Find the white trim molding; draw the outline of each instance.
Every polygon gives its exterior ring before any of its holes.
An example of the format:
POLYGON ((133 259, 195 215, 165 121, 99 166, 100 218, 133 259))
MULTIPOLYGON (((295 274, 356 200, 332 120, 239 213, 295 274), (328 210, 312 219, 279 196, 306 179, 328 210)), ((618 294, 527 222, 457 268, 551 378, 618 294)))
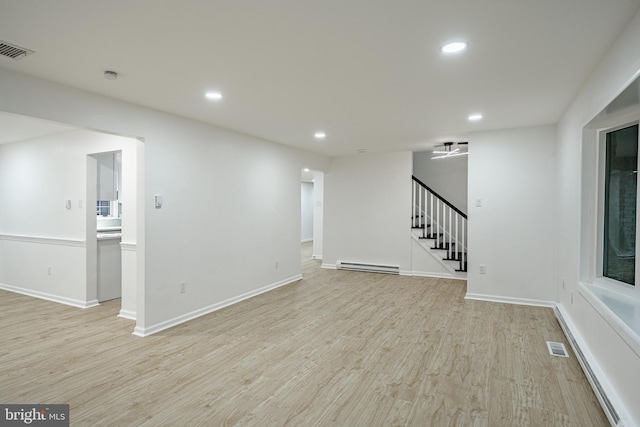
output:
POLYGON ((331 269, 336 270, 337 268, 336 264, 321 263, 321 268, 327 269, 331 269))
POLYGON ((555 307, 555 302, 551 301, 522 298, 520 298, 499 296, 483 294, 471 293, 466 292, 465 299, 502 303, 521 305, 542 307, 553 308, 555 307))
POLYGON ((7 291, 21 294, 49 301, 84 309, 94 307, 99 305, 99 302, 96 300, 84 301, 37 291, 6 284, 0 283, 0 289, 7 291))
POLYGON ((136 251, 137 249, 137 244, 134 242, 121 242, 120 245, 122 251, 136 251))
POLYGON ((118 317, 119 317, 130 320, 136 320, 136 312, 134 311, 122 309, 119 312, 118 317))
POLYGON ((294 276, 237 296, 193 311, 147 327, 143 327, 135 326, 133 335, 144 337, 151 335, 188 321, 205 315, 261 294, 297 281, 302 279, 302 275, 300 274, 294 276))
POLYGON ((67 239, 55 238, 32 236, 10 235, 5 235, 0 235, 0 240, 13 241, 28 243, 45 244, 57 245, 62 246, 85 247, 87 242, 84 240, 67 239))
POLYGON ((465 281, 468 279, 465 277, 454 276, 453 274, 448 273, 426 272, 417 271, 413 271, 408 274, 409 275, 419 277, 423 277, 440 278, 445 279, 460 280, 465 281))

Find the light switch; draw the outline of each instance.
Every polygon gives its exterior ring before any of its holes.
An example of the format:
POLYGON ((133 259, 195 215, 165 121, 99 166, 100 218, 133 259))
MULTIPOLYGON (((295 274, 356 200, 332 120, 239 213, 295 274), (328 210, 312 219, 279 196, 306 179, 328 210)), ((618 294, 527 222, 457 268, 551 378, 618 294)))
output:
POLYGON ((478 207, 482 207, 482 199, 475 199, 475 206, 478 207))
POLYGON ((163 199, 162 195, 155 195, 155 208, 157 209, 162 208, 163 200, 163 199))

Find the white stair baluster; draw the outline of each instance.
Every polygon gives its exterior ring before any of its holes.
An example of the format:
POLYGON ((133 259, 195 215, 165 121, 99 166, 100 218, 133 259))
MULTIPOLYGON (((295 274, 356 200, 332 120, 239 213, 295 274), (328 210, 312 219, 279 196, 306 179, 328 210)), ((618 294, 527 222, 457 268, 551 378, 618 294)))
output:
POLYGON ((412 227, 415 228, 416 226, 416 191, 417 187, 416 182, 412 180, 412 212, 413 210, 412 227))
POLYGON ((440 234, 439 232, 441 227, 440 226, 440 200, 441 199, 437 198, 436 205, 436 247, 440 247, 440 234))
POLYGON ((430 194, 430 234, 432 238, 433 236, 434 225, 433 206, 433 195, 432 193, 428 193, 430 194))
POLYGON ((466 261, 466 253, 465 246, 466 242, 465 235, 465 221, 463 221, 462 224, 462 255, 461 257, 462 261, 460 267, 461 270, 464 270, 464 265, 466 261))
POLYGON ((458 229, 459 215, 456 211, 455 216, 455 236, 456 250, 454 253, 454 258, 457 259, 457 254, 459 246, 460 248, 458 234, 458 229))
POLYGON ((427 221, 427 194, 425 190, 420 185, 420 225, 422 228, 422 238, 426 237, 427 221))
POLYGON ((447 231, 449 235, 449 237, 448 258, 451 259, 452 249, 452 210, 449 206, 448 208, 449 214, 447 231))
POLYGON ((423 191, 420 187, 419 189, 418 198, 418 217, 419 215, 418 225, 421 226, 423 225, 422 216, 422 205, 423 191))

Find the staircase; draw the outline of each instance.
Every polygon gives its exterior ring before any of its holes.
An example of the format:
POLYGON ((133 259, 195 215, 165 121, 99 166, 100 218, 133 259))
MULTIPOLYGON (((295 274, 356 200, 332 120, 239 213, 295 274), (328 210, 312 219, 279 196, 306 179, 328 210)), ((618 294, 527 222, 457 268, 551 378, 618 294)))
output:
POLYGON ((467 215, 453 205, 415 177, 412 177, 412 225, 413 237, 427 250, 438 259, 454 277, 466 277, 467 267, 467 215))

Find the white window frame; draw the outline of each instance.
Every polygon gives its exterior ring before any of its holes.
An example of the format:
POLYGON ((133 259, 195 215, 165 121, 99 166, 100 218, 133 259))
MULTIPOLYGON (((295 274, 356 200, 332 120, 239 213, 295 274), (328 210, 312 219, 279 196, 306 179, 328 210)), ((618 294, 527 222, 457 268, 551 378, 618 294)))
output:
MULTIPOLYGON (((606 145, 606 133, 640 123, 640 104, 630 109, 595 119, 583 128, 581 151, 581 179, 582 183, 580 209, 580 266, 578 291, 582 296, 607 322, 640 357, 640 283, 637 279, 635 286, 614 280, 603 276, 604 206, 604 184, 606 145)), ((640 222, 640 210, 637 209, 636 222, 640 222)), ((640 261, 636 266, 636 278, 640 271, 640 261)), ((640 238, 637 233, 636 247, 640 246, 640 238)), ((640 199, 640 191, 638 191, 636 204, 640 199)), ((640 228, 636 226, 636 233, 640 232, 640 228)))
MULTIPOLYGON (((597 134, 597 157, 596 212, 596 240, 595 275, 592 279, 593 283, 610 289, 623 295, 640 300, 640 262, 636 262, 635 275, 636 286, 603 276, 604 250, 604 219, 606 156, 606 137, 609 133, 632 126, 640 124, 640 115, 634 112, 617 118, 596 130, 597 134)), ((638 179, 637 187, 636 213, 636 253, 640 255, 640 218, 640 179, 638 179)), ((638 160, 640 161, 640 149, 638 160)), ((640 147, 640 139, 638 143, 640 147)))

